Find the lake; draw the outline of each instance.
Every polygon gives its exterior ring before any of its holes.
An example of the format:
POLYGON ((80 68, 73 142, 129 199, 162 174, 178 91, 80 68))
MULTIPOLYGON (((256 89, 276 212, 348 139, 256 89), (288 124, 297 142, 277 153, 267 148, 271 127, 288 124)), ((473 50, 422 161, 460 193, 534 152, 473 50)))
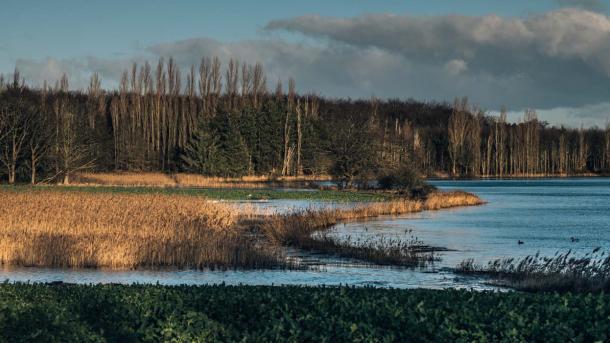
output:
POLYGON ((610 178, 569 178, 565 179, 542 179, 431 181, 434 185, 443 190, 454 190, 459 189, 475 193, 488 203, 482 206, 416 213, 394 218, 384 218, 364 223, 349 223, 337 229, 342 234, 405 236, 404 230, 412 229, 415 236, 427 244, 447 248, 455 251, 444 252, 439 267, 452 267, 467 258, 473 258, 477 261, 484 262, 498 258, 515 257, 537 254, 552 256, 558 251, 565 252, 571 250, 578 254, 586 254, 599 246, 610 251, 610 178))
MULTIPOLYGON (((549 256, 570 250, 578 254, 585 254, 598 247, 610 251, 610 178, 567 178, 563 179, 542 179, 430 181, 442 190, 459 189, 475 193, 489 203, 482 206, 425 212, 395 217, 383 217, 368 221, 340 224, 332 232, 336 235, 407 238, 415 236, 426 244, 451 249, 439 254, 442 260, 426 270, 363 266, 348 260, 291 252, 294 257, 303 259, 315 266, 311 270, 297 271, 268 270, 264 271, 227 271, 159 270, 115 271, 99 270, 4 267, 0 269, 0 280, 7 279, 14 281, 57 281, 87 283, 130 283, 193 284, 216 283, 239 284, 366 285, 405 288, 421 287, 432 288, 452 287, 485 289, 490 288, 476 278, 455 276, 449 269, 468 257, 482 263, 496 258, 525 256, 538 253, 549 256)), ((270 201, 250 205, 270 209, 303 208, 307 203, 284 201, 270 201)), ((312 203, 317 207, 330 204, 312 203)))

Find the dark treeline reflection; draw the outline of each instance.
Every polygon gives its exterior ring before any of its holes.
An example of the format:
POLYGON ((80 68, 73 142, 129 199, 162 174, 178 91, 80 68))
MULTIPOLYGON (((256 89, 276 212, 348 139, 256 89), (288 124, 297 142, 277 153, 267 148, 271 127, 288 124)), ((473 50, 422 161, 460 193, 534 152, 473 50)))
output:
POLYGON ((506 123, 506 111, 497 117, 487 115, 465 99, 457 99, 454 104, 395 100, 360 100, 330 99, 311 94, 297 94, 295 81, 290 79, 285 86, 280 81, 270 90, 262 65, 241 64, 233 59, 224 67, 218 59, 203 58, 200 64, 182 72, 172 59, 159 61, 157 65, 135 65, 123 73, 117 90, 103 90, 97 74, 92 75, 88 89, 70 92, 67 74, 53 85, 36 88, 27 86, 16 69, 12 80, 0 82, 0 176, 9 183, 51 181, 68 183, 71 175, 80 170, 110 171, 115 170, 183 171, 215 176, 329 174, 347 182, 356 179, 369 179, 402 167, 432 175, 469 176, 493 176, 564 175, 607 172, 610 168, 610 128, 573 129, 552 127, 538 120, 534 111, 526 111, 521 123, 506 123))

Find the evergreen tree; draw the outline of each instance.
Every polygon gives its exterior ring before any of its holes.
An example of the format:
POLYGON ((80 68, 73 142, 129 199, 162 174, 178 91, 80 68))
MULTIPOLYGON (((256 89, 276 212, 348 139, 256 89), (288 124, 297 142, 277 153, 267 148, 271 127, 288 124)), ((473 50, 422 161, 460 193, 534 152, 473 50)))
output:
POLYGON ((219 138, 212 132, 209 125, 202 120, 199 124, 197 130, 193 133, 191 138, 181 153, 180 158, 182 169, 186 171, 205 175, 209 176, 216 175, 221 173, 222 157, 220 150, 220 145, 219 138))
POLYGON ((212 122, 212 130, 216 135, 215 139, 218 139, 219 158, 217 164, 218 174, 229 177, 237 177, 246 175, 248 171, 249 159, 247 148, 233 117, 232 113, 226 112, 215 116, 212 122))

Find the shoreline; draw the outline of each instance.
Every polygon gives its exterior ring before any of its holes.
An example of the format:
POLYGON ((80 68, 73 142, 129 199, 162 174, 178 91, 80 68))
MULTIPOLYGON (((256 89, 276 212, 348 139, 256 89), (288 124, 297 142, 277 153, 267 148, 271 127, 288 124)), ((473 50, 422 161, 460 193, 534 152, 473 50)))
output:
MULTIPOLYGON (((238 212, 234 208, 199 198, 165 194, 122 194, 42 191, 36 192, 0 192, 0 198, 7 204, 0 212, 4 214, 8 224, 0 235, 0 245, 3 251, 0 255, 0 263, 8 266, 77 267, 132 269, 147 266, 166 266, 232 269, 264 269, 270 267, 290 267, 280 250, 294 244, 301 246, 316 243, 309 235, 317 231, 324 231, 341 221, 470 205, 479 205, 484 202, 473 194, 462 192, 445 192, 433 193, 425 200, 400 200, 364 203, 352 209, 312 210, 288 214, 258 215, 252 211, 238 212)), ((387 250, 382 246, 370 248, 364 256, 377 256, 368 260, 384 262, 389 257, 391 261, 402 260, 412 250, 387 250)), ((355 247, 350 253, 361 254, 361 250, 355 247)), ((340 244, 324 246, 345 249, 340 244)))
POLYGON ((425 181, 441 181, 448 180, 463 181, 486 180, 516 180, 539 179, 569 179, 573 178, 576 179, 601 178, 610 177, 610 174, 604 174, 585 173, 583 174, 568 174, 564 175, 558 174, 541 174, 519 175, 515 175, 511 176, 507 175, 499 176, 501 175, 494 175, 471 177, 462 177, 440 176, 426 176, 425 181))

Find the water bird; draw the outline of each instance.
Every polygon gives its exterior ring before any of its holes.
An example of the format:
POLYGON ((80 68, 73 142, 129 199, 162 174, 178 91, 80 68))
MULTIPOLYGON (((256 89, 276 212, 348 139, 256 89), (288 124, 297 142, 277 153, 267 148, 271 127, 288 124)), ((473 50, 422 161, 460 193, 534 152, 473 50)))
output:
POLYGON ((570 237, 571 242, 579 242, 579 239, 574 237, 570 237))
POLYGON ((520 245, 524 244, 524 242, 520 240, 518 240, 518 244, 520 245))

